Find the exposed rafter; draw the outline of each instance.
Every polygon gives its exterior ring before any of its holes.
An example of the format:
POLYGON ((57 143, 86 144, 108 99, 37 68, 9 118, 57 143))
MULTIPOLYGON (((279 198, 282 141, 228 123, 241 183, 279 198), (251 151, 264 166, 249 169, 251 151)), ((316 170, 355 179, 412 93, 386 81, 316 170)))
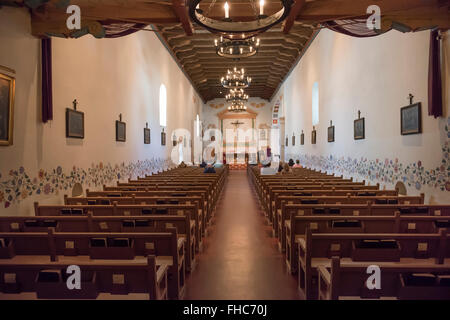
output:
MULTIPOLYGON (((252 84, 246 91, 250 96, 270 99, 301 57, 323 22, 368 16, 367 7, 376 4, 381 8, 382 30, 387 30, 396 24, 400 24, 414 31, 438 27, 442 29, 450 29, 449 0, 295 0, 288 17, 283 24, 279 24, 259 36, 261 41, 258 54, 240 61, 233 61, 217 56, 213 43, 216 36, 192 23, 188 15, 186 0, 71 0, 69 4, 80 5, 82 16, 82 27, 89 29, 89 33, 100 38, 102 25, 109 22, 156 26, 160 38, 201 96, 204 101, 224 96, 225 90, 220 86, 219 78, 229 68, 234 66, 245 68, 247 74, 253 78, 252 84)), ((1 5, 22 6, 33 3, 31 8, 33 34, 38 37, 53 35, 67 37, 74 36, 66 26, 67 14, 65 8, 61 7, 61 0, 45 0, 28 2, 24 0, 3 0, 1 5)), ((228 0, 231 4, 230 15, 240 21, 254 20, 255 11, 247 0, 228 0)), ((220 5, 210 6, 216 0, 203 0, 202 5, 210 8, 208 16, 214 19, 223 19, 223 9, 220 5)), ((265 0, 265 13, 275 12, 281 8, 280 0, 265 0)))

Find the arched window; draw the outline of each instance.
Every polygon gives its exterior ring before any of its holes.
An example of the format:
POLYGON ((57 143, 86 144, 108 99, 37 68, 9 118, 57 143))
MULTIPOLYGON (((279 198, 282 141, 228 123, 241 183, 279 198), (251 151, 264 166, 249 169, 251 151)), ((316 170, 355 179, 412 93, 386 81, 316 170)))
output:
POLYGON ((314 82, 312 90, 312 125, 317 125, 319 122, 319 89, 318 82, 314 82))
POLYGON ((167 95, 166 88, 164 84, 161 84, 159 94, 159 112, 160 126, 166 127, 167 102, 167 95))
POLYGON ((197 113, 196 118, 196 136, 199 137, 200 135, 200 123, 199 116, 197 113))

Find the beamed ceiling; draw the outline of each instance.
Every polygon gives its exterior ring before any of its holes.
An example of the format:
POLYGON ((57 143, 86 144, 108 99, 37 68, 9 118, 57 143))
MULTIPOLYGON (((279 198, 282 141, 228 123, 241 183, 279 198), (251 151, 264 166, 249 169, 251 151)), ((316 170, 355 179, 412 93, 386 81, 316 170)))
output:
MULTIPOLYGON (((120 23, 139 24, 140 28, 147 25, 147 32, 158 32, 162 41, 171 52, 204 101, 224 97, 226 91, 220 86, 219 79, 228 69, 235 66, 244 68, 248 76, 252 77, 252 84, 246 91, 250 97, 259 97, 270 100, 289 72, 294 66, 324 22, 342 19, 367 17, 367 7, 374 4, 380 6, 382 17, 382 30, 388 30, 395 24, 399 24, 413 31, 429 29, 436 27, 446 30, 450 27, 449 0, 294 0, 290 13, 286 20, 260 35, 260 48, 257 55, 236 62, 216 55, 213 40, 218 37, 193 23, 188 14, 188 0, 71 0, 70 4, 78 5, 81 9, 82 27, 87 27, 92 35, 101 38, 104 25, 112 22, 120 23)), ((0 1, 0 5, 29 6, 32 13, 32 31, 35 36, 45 37, 50 34, 69 37, 75 34, 66 28, 67 8, 60 5, 66 1, 56 0, 34 0, 0 1)), ((230 17, 242 21, 254 20, 259 0, 227 0, 230 4, 230 17), (256 7, 251 6, 252 1, 256 7)), ((209 8, 211 3, 216 2, 207 15, 212 18, 223 19, 223 4, 225 0, 205 0, 200 3, 203 10, 209 8)), ((281 9, 280 0, 265 0, 265 13, 269 14, 281 9)))

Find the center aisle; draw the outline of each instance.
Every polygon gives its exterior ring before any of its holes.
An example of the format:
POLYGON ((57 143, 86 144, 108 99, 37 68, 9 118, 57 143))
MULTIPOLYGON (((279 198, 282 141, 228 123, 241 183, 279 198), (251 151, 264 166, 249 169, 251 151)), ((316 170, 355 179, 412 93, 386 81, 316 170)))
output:
POLYGON ((264 216, 260 211, 258 204, 247 178, 246 170, 230 170, 226 187, 217 209, 214 226, 210 229, 210 236, 205 239, 204 250, 197 258, 199 264, 187 282, 185 300, 248 299, 299 299, 296 278, 286 272, 284 258, 277 248, 276 239, 271 237, 271 229, 264 222, 264 216))

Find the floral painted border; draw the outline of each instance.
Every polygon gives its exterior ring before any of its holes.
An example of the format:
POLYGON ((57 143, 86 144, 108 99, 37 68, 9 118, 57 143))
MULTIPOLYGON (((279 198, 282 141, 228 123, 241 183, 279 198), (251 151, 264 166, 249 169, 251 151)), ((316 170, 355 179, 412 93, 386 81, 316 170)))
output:
MULTIPOLYGON (((300 160, 303 166, 337 174, 345 174, 350 176, 363 178, 376 182, 388 184, 394 184, 398 181, 402 181, 407 186, 420 190, 425 186, 438 189, 442 191, 450 191, 450 147, 449 143, 450 135, 450 116, 445 126, 445 134, 447 138, 442 147, 442 158, 441 163, 438 167, 430 169, 424 168, 421 161, 407 164, 400 163, 398 158, 392 159, 381 159, 369 160, 363 157, 359 159, 348 157, 319 156, 311 155, 301 155, 300 160)), ((287 158, 298 158, 298 155, 288 153, 287 158)))
POLYGON ((6 180, 1 181, 2 177, 0 173, 0 204, 7 208, 14 204, 18 204, 23 200, 31 196, 42 195, 59 195, 59 191, 66 191, 71 190, 76 183, 80 183, 85 187, 100 187, 106 184, 111 184, 122 179, 131 179, 164 170, 173 167, 172 161, 159 158, 154 158, 141 161, 111 165, 101 162, 97 164, 92 164, 90 168, 86 169, 74 166, 67 175, 61 166, 51 170, 40 169, 34 177, 22 167, 16 170, 10 170, 6 180))

